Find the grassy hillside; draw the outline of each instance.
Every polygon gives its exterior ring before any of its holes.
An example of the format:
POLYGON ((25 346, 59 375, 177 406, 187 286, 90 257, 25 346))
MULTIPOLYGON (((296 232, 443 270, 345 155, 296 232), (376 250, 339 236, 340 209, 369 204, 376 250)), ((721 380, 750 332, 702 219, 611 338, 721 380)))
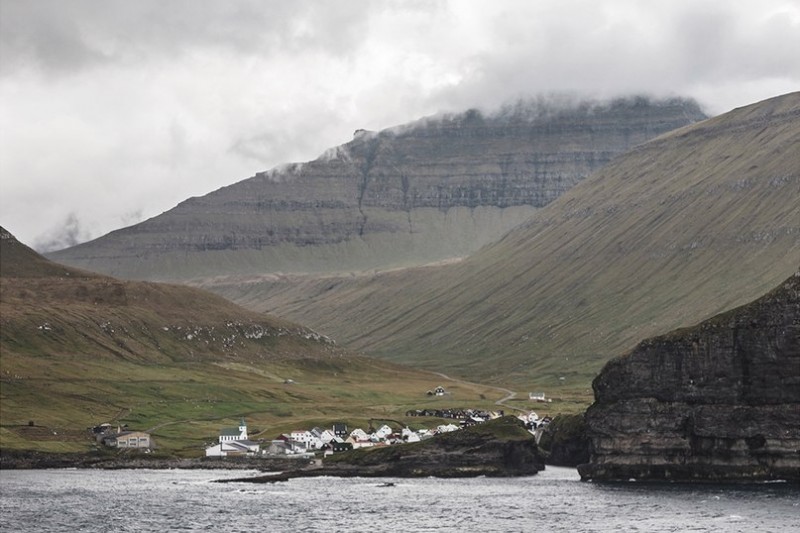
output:
POLYGON ((173 454, 202 455, 204 443, 215 440, 220 428, 237 424, 239 417, 245 416, 255 435, 272 438, 296 427, 327 425, 339 419, 366 427, 370 418, 402 420, 407 409, 443 404, 490 406, 499 395, 494 389, 470 384, 446 383, 452 394, 445 400, 428 398, 425 393, 443 378, 385 362, 355 356, 337 348, 333 342, 295 324, 242 309, 221 298, 193 288, 149 283, 124 282, 51 263, 14 239, 11 234, 0 228, 0 450, 82 451, 94 447, 85 428, 106 422, 152 431, 159 448, 173 454))
POLYGON ((585 387, 606 360, 633 347, 641 339, 693 323, 756 298, 790 275, 800 263, 800 93, 794 93, 749 106, 665 135, 623 155, 541 210, 522 226, 463 261, 449 266, 388 272, 372 277, 282 277, 217 280, 207 286, 250 307, 269 309, 333 335, 350 346, 386 358, 481 379, 534 383, 543 388, 585 387))

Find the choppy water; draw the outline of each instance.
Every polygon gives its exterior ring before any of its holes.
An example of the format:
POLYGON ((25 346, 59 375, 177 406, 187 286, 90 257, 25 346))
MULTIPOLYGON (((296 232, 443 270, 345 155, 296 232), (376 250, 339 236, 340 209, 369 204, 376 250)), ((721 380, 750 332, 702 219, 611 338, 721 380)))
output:
POLYGON ((240 471, 148 470, 128 471, 54 470, 0 472, 0 531, 60 532, 65 531, 207 531, 230 532, 282 531, 305 532, 447 531, 474 532, 593 532, 630 531, 653 532, 800 532, 800 490, 782 483, 747 486, 605 485, 581 483, 574 470, 550 467, 535 477, 507 479, 370 479, 306 478, 266 485, 210 483, 215 479, 248 475, 240 471), (394 481, 395 487, 380 487, 385 481, 394 481))

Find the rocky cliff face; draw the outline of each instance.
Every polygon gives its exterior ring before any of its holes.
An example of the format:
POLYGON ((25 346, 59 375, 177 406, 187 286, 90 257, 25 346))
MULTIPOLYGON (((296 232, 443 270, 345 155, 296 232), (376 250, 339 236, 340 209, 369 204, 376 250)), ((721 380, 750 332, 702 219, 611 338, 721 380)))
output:
POLYGON ((356 131, 353 141, 330 150, 316 161, 279 167, 199 198, 188 199, 167 213, 85 244, 49 255, 59 262, 127 278, 156 279, 180 279, 225 274, 345 271, 422 264, 463 256, 502 235, 620 153, 655 136, 705 118, 694 102, 678 99, 654 102, 639 97, 604 103, 571 103, 567 105, 521 102, 488 116, 476 111, 431 118, 379 132, 356 131))
POLYGON ((777 289, 753 303, 713 318, 697 326, 643 342, 627 356, 610 361, 593 383, 596 399, 586 418, 594 449, 591 462, 580 469, 583 479, 606 480, 649 479, 694 481, 789 479, 800 482, 800 275, 800 271, 777 289))

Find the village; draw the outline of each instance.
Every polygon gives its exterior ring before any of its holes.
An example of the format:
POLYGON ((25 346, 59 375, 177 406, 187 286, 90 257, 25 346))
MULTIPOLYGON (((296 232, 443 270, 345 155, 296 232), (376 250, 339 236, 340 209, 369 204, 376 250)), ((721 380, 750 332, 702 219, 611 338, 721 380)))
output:
MULTIPOLYGON (((407 426, 397 429, 384 423, 377 427, 370 426, 367 430, 360 428, 349 429, 344 422, 336 422, 329 428, 314 427, 309 429, 299 429, 282 434, 273 440, 251 440, 245 418, 240 419, 238 427, 223 428, 220 432, 216 443, 205 448, 205 457, 249 456, 254 457, 312 458, 320 455, 325 456, 344 451, 366 448, 398 445, 422 441, 443 433, 456 431, 506 415, 503 410, 493 411, 467 408, 411 409, 405 413, 405 417, 423 417, 444 419, 449 421, 435 427, 413 430, 407 426)), ((129 430, 127 426, 114 427, 107 423, 92 428, 97 442, 109 447, 121 449, 135 449, 148 452, 156 445, 148 432, 129 430)), ((516 415, 538 442, 542 429, 552 421, 549 415, 541 418, 533 411, 523 411, 516 415)), ((529 397, 532 402, 548 402, 543 393, 530 393, 529 397)), ((428 395, 442 396, 446 393, 441 386, 428 392, 428 395)))
MULTIPOLYGON (((349 429, 345 423, 334 423, 331 428, 298 429, 281 435, 276 439, 269 441, 254 441, 249 439, 246 422, 243 418, 237 428, 225 428, 220 433, 218 443, 205 449, 206 457, 243 456, 279 456, 299 458, 312 458, 320 454, 326 456, 339 452, 363 448, 398 445, 426 440, 439 434, 455 431, 496 418, 504 416, 503 411, 484 411, 468 409, 448 409, 439 411, 421 411, 420 416, 435 416, 452 419, 458 423, 449 422, 430 429, 411 430, 408 426, 398 432, 385 423, 368 431, 361 428, 349 429)), ((534 436, 538 436, 538 430, 546 426, 550 421, 549 417, 540 419, 535 412, 517 415, 534 436)))

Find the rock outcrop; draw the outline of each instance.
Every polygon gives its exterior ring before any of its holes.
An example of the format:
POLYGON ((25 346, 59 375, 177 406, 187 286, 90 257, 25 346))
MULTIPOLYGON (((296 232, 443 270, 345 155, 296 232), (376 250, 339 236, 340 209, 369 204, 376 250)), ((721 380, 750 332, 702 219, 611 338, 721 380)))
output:
POLYGON ((538 208, 544 206, 617 155, 660 134, 706 118, 694 102, 681 99, 661 101, 634 98, 602 103, 575 102, 567 104, 521 102, 488 116, 474 110, 465 113, 435 117, 378 132, 357 131, 351 142, 332 149, 313 162, 285 165, 198 198, 189 199, 164 214, 85 244, 48 255, 58 262, 124 278, 159 280, 179 280, 206 276, 256 274, 279 272, 337 272, 424 264, 467 255, 527 219, 538 208))
POLYGON ((593 447, 591 462, 580 467, 582 479, 609 480, 745 481, 780 479, 800 481, 800 275, 799 271, 777 289, 752 303, 715 317, 696 326, 643 342, 628 355, 609 362, 593 383, 596 400, 587 413, 586 418, 593 447))
POLYGON ((557 415, 552 422, 543 428, 538 444, 540 449, 544 454, 547 465, 576 467, 589 461, 590 457, 591 442, 588 438, 584 413, 568 415, 557 415))
POLYGON ((289 471, 280 476, 273 475, 225 480, 261 483, 279 481, 297 477, 333 476, 338 477, 439 477, 443 478, 487 476, 492 477, 503 477, 533 475, 546 468, 533 437, 516 417, 507 416, 461 430, 438 435, 426 441, 379 448, 359 449, 335 455, 325 460, 322 467, 289 471))

